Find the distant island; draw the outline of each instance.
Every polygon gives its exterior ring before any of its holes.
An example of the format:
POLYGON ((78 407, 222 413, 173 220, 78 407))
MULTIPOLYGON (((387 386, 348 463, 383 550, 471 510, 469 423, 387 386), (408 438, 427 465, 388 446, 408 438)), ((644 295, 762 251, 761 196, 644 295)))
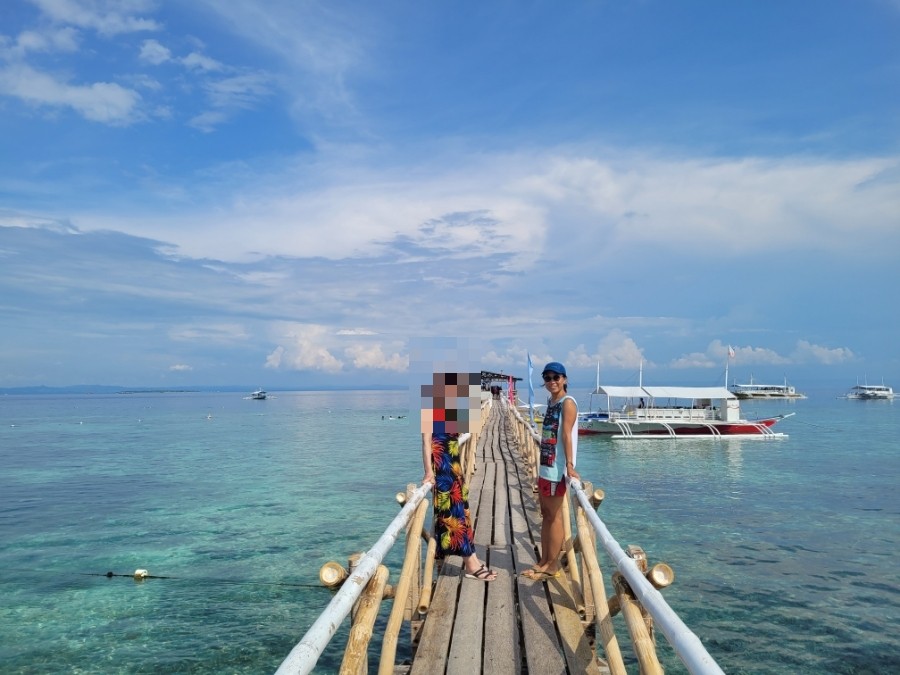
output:
MULTIPOLYGON (((115 394, 128 395, 151 394, 211 393, 251 392, 257 388, 252 386, 229 385, 225 386, 197 386, 189 388, 156 388, 124 387, 120 385, 88 385, 54 386, 38 385, 40 386, 0 387, 0 395, 38 395, 93 394, 104 395, 115 394)), ((351 385, 349 386, 289 387, 269 388, 269 391, 323 391, 384 390, 405 390, 407 386, 391 385, 351 385)))

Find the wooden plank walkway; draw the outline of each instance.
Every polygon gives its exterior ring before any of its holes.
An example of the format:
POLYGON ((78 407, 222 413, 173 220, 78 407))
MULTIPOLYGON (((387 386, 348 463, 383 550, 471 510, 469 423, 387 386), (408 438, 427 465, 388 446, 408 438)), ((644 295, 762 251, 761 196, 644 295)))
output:
POLYGON ((470 482, 470 510, 475 522, 477 553, 499 575, 492 583, 472 580, 463 577, 461 557, 449 557, 442 566, 428 613, 418 635, 418 647, 409 671, 414 675, 471 675, 478 672, 493 675, 544 675, 607 672, 595 656, 592 637, 587 633, 571 598, 566 575, 543 584, 517 576, 536 562, 540 537, 540 514, 527 470, 522 466, 514 435, 509 426, 505 405, 494 405, 478 440, 475 472, 470 482))

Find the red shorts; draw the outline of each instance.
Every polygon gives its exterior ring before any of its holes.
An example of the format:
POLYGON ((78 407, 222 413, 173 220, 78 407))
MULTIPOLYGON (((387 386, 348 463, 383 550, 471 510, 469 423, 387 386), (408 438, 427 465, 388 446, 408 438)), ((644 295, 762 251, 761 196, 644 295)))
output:
POLYGON ((562 496, 566 494, 567 486, 565 480, 562 480, 558 482, 553 482, 539 476, 538 487, 539 495, 548 497, 557 496, 562 496))

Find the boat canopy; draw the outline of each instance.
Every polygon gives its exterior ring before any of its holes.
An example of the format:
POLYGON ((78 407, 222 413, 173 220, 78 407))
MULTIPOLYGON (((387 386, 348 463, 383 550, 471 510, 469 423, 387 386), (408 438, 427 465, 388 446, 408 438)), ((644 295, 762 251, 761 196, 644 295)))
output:
POLYGON ((644 388, 637 386, 601 386, 595 390, 594 394, 606 395, 611 397, 632 398, 649 397, 650 395, 644 388))
POLYGON ((683 387, 661 386, 647 386, 643 388, 650 396, 656 399, 663 398, 698 399, 733 399, 737 397, 725 387, 683 387))
POLYGON ((601 386, 591 393, 620 398, 645 398, 662 399, 666 398, 681 399, 735 399, 735 395, 727 389, 722 387, 688 387, 666 386, 601 386))

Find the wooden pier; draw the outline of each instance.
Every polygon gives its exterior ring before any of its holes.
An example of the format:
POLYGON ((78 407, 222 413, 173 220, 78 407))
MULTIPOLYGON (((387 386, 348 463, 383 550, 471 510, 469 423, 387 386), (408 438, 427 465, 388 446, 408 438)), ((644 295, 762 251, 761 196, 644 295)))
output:
MULTIPOLYGON (((469 484, 469 505, 475 525, 475 538, 478 554, 498 575, 491 583, 464 578, 459 557, 449 557, 441 567, 429 608, 417 633, 415 657, 408 672, 417 675, 486 673, 492 675, 583 673, 607 672, 595 656, 594 642, 576 606, 569 576, 564 574, 547 582, 534 581, 518 576, 537 562, 540 543, 540 514, 532 478, 520 452, 516 432, 499 406, 494 406, 475 445, 475 461, 469 484)), ((404 672, 401 665, 395 672, 404 672)))
POLYGON ((632 545, 624 552, 595 513, 603 495, 589 483, 577 484, 563 503, 564 540, 559 577, 537 582, 520 575, 539 559, 541 522, 536 490, 539 440, 519 413, 503 400, 485 399, 480 428, 460 438, 463 470, 468 477, 470 514, 474 521, 477 555, 498 574, 490 583, 465 577, 462 558, 454 556, 435 564, 436 541, 424 525, 431 510, 430 486, 408 485, 406 494, 397 495, 404 507, 375 545, 344 568, 335 562, 323 567, 319 578, 327 585, 340 588, 330 604, 278 668, 277 675, 309 674, 337 627, 352 610, 352 624, 340 671, 341 675, 363 675, 371 670, 369 646, 383 598, 393 601, 380 643, 378 675, 503 675, 624 674, 663 675, 656 653, 654 631, 659 628, 692 674, 723 675, 697 637, 678 618, 657 591, 673 582, 674 574, 665 562, 649 566, 641 548, 632 545), (389 571, 380 561, 405 529, 405 552, 395 585, 388 585, 389 571), (597 555, 598 541, 613 562, 609 599, 597 555), (630 642, 629 657, 622 656, 612 618, 619 614, 630 642), (412 660, 397 659, 397 645, 401 639, 411 641, 412 660))

